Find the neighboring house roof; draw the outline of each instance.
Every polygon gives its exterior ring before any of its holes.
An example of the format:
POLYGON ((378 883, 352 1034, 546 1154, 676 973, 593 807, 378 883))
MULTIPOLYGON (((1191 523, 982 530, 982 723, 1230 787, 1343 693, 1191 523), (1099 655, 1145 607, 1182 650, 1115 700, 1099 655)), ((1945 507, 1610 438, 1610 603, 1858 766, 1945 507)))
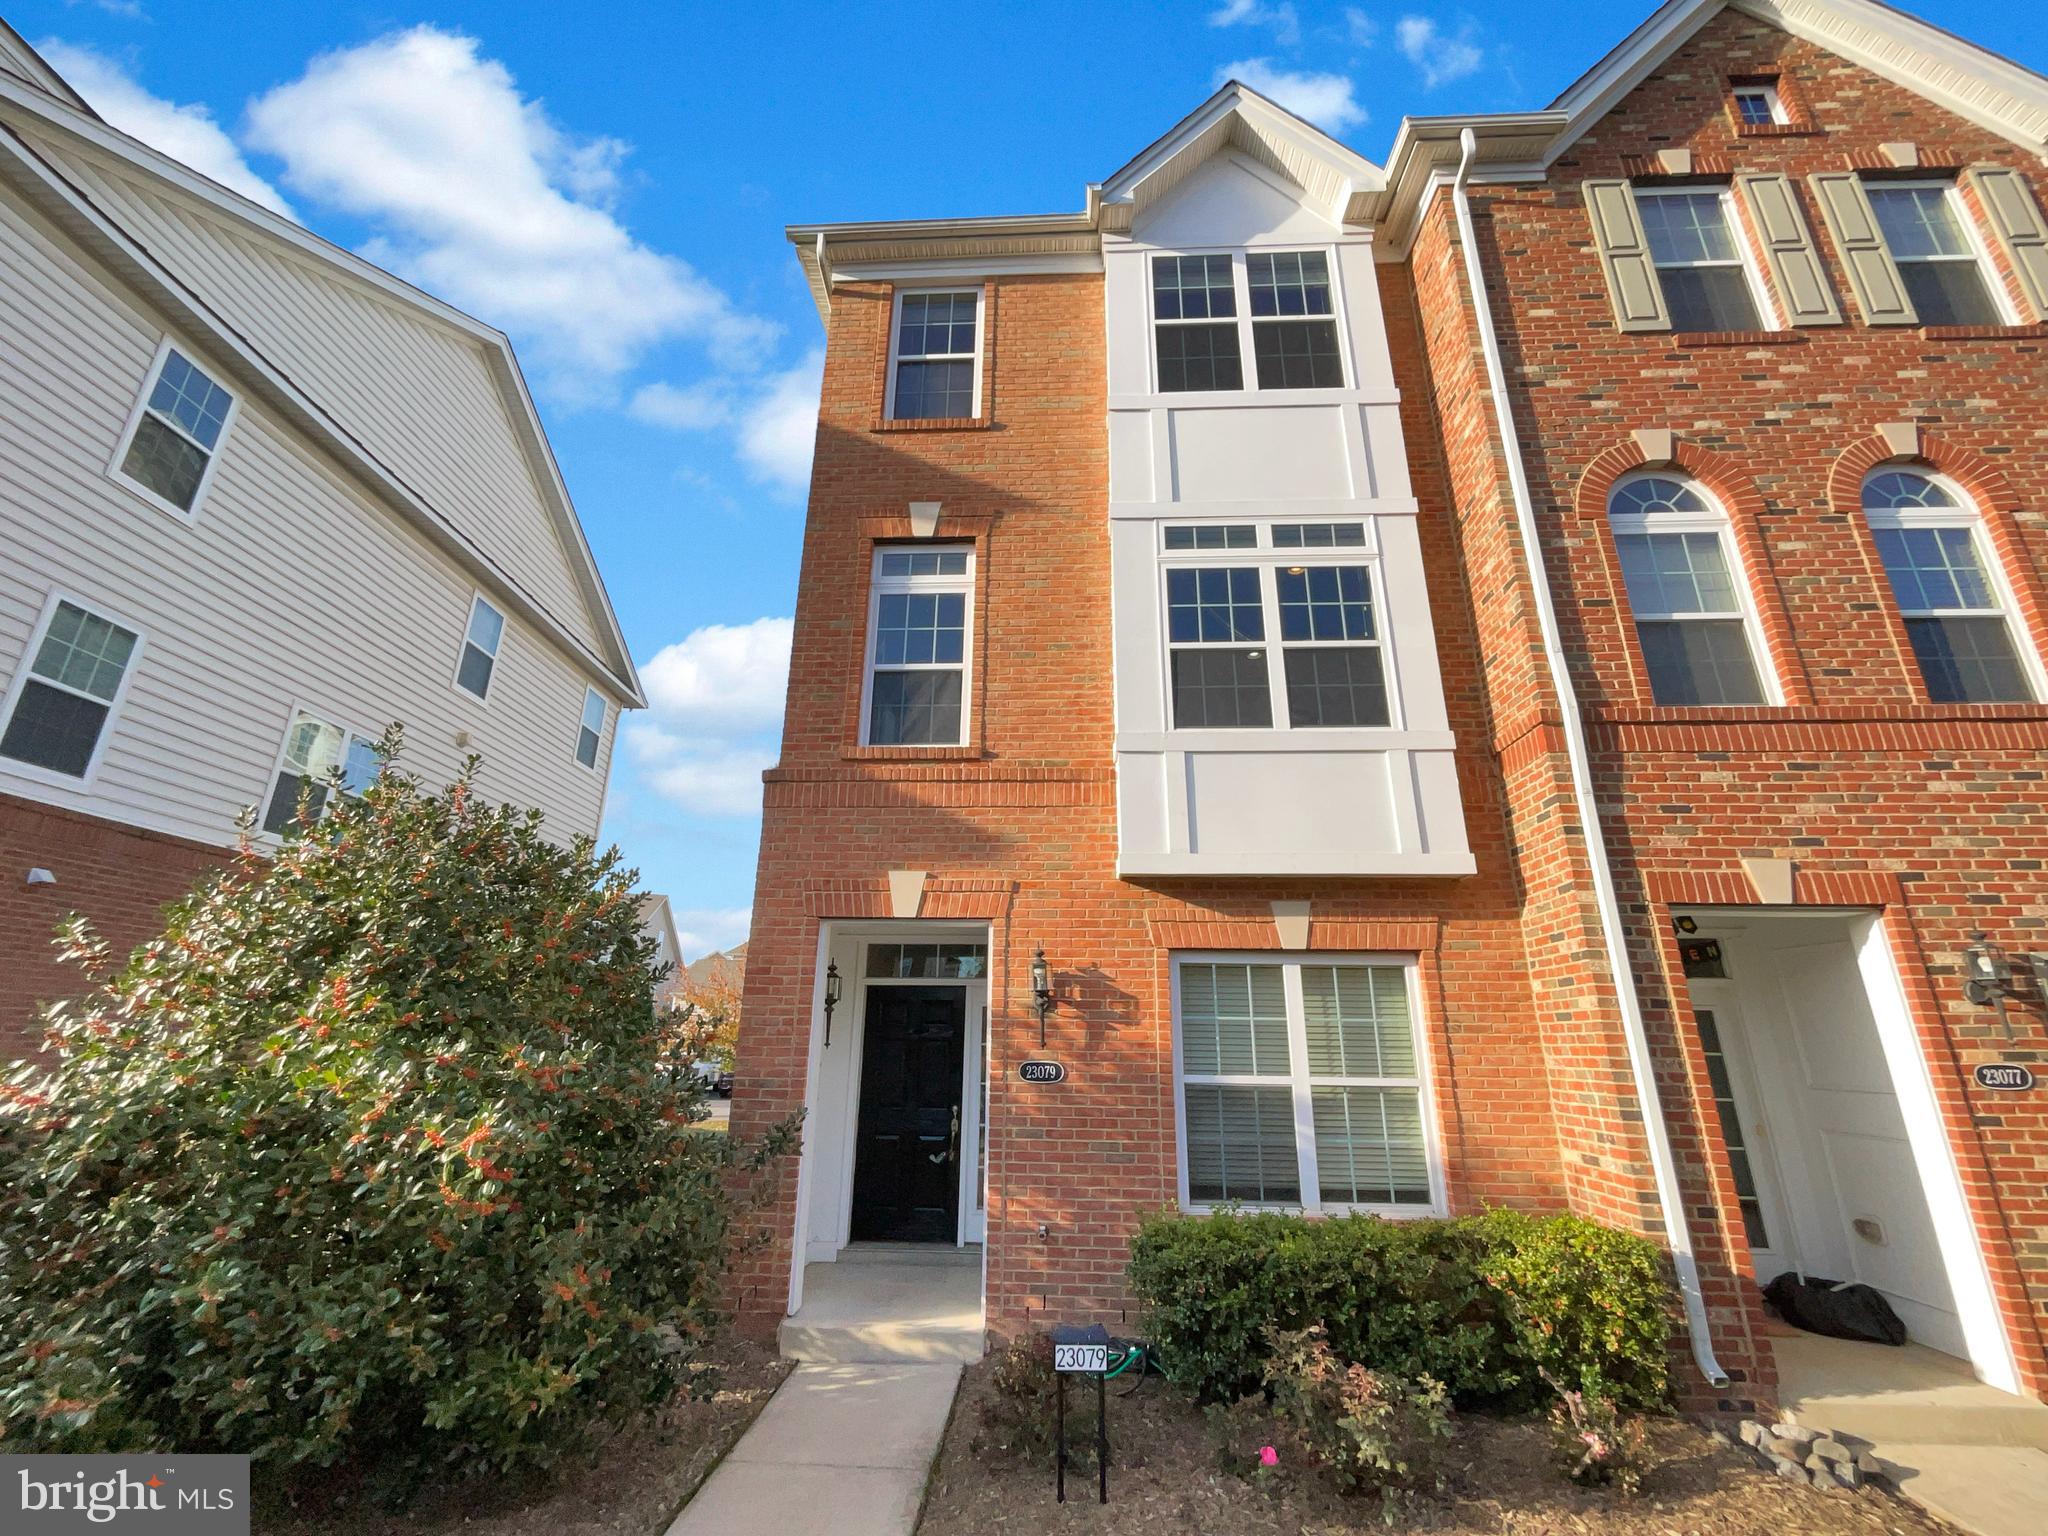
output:
POLYGON ((1084 208, 1076 213, 979 218, 796 225, 787 229, 822 317, 829 312, 833 276, 865 276, 859 269, 899 259, 957 259, 966 264, 1000 255, 1007 270, 1025 270, 1033 260, 1058 271, 1063 261, 1099 255, 1101 234, 1128 234, 1135 220, 1215 155, 1235 150, 1300 190, 1303 200, 1338 224, 1362 217, 1366 199, 1385 185, 1381 169, 1321 130, 1240 82, 1232 79, 1161 137, 1103 181, 1086 186, 1084 208))
POLYGON ((522 620, 578 660, 624 704, 645 703, 630 654, 513 351, 505 335, 107 125, 11 29, 0 34, 0 176, 228 365, 277 413, 313 437, 522 620), (354 351, 368 351, 374 368, 353 369, 354 351), (421 420, 447 424, 447 430, 419 433, 421 420), (351 345, 334 346, 337 329, 351 333, 351 345))
POLYGON ((743 979, 748 945, 743 942, 730 950, 712 952, 690 963, 685 969, 688 979, 693 983, 701 985, 724 973, 735 983, 743 979))

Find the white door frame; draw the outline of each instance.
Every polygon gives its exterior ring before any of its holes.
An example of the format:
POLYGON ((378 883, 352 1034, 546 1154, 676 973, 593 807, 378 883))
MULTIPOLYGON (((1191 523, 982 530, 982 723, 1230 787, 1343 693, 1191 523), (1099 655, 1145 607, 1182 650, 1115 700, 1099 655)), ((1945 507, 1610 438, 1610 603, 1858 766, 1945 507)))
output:
MULTIPOLYGON (((1688 984, 1695 1016, 1702 1005, 1715 1015, 1715 1029, 1744 1141, 1755 1193, 1770 1245, 1762 1252, 1777 1262, 1770 1275, 1755 1265, 1758 1284, 1765 1283, 1782 1269, 1806 1270, 1785 1196, 1784 1179, 1777 1152, 1776 1130, 1758 1081, 1756 1042, 1744 1003, 1738 955, 1735 976, 1691 979, 1688 984)), ((1732 929, 1710 933, 1703 926, 1702 936, 1719 937, 1727 950, 1740 950, 1732 929)), ((1751 1245, 1753 1265, 1758 1250, 1751 1245)))

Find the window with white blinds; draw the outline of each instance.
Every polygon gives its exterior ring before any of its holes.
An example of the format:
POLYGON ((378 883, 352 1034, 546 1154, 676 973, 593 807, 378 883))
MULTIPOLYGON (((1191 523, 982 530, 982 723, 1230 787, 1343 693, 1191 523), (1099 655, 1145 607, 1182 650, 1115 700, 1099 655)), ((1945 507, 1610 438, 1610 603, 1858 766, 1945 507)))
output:
POLYGON ((1411 999, 1412 963, 1397 958, 1300 961, 1206 956, 1179 958, 1175 966, 1176 1041, 1183 1131, 1183 1203, 1194 1209, 1228 1203, 1308 1209, 1439 1210, 1442 1199, 1425 1105, 1426 1088, 1411 999))

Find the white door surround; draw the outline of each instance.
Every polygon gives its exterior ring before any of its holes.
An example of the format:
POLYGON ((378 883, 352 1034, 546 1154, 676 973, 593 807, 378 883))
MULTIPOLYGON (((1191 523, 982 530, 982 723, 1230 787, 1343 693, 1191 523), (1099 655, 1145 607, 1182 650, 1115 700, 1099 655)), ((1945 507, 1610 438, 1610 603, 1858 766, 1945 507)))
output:
MULTIPOLYGON (((992 953, 992 926, 985 921, 857 919, 821 922, 816 960, 788 1309, 793 1315, 802 1305, 804 1264, 835 1262, 849 1241, 868 979, 867 952, 873 944, 979 944, 992 953), (830 1045, 825 1044, 824 977, 830 964, 837 964, 842 991, 831 1018, 830 1045)), ((965 990, 966 1000, 957 1248, 982 1243, 986 1227, 985 1116, 989 981, 986 964, 980 977, 876 977, 873 985, 946 987, 965 990)))
POLYGON ((1777 908, 1688 909, 1702 936, 1721 940, 1728 978, 1687 982, 1695 1012, 1708 1011, 1725 1053, 1770 1246, 1756 1252, 1760 1284, 1782 1267, 1871 1284, 1886 1294, 1916 1340, 1967 1359, 1980 1380, 2017 1392, 2017 1371, 1903 987, 1883 916, 1868 910, 1777 908))

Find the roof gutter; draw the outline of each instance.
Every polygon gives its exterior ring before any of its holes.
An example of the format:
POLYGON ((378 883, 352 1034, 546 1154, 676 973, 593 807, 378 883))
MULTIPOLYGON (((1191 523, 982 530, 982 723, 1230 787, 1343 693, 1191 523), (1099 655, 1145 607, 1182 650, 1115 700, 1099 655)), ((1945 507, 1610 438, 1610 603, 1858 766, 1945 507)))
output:
POLYGON ((1641 1108, 1665 1227, 1682 1293, 1694 1359, 1703 1376, 1719 1391, 1730 1383, 1713 1352, 1707 1314, 1664 1115, 1657 1094, 1648 1041, 1627 948, 1624 927, 1593 785, 1583 719, 1563 649, 1552 592, 1545 572, 1525 462, 1506 385, 1504 367, 1480 260, 1467 193, 1467 181, 1477 149, 1477 137, 1469 126, 1460 133, 1461 158, 1451 189, 1468 285, 1472 297, 1487 375, 1546 659, 1559 703, 1575 800, 1586 840, 1596 903, 1619 1006, 1636 1095, 1641 1108))

